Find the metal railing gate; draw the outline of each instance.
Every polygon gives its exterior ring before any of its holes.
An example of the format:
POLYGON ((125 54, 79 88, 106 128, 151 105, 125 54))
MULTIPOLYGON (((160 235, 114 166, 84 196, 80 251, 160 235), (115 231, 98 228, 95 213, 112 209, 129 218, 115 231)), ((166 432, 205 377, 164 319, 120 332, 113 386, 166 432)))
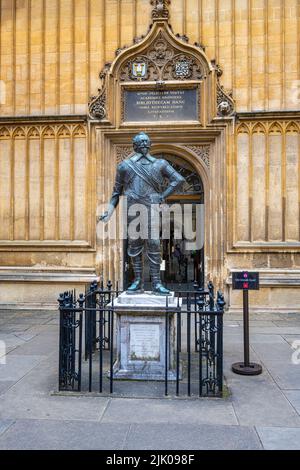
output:
MULTIPOLYGON (((100 393, 114 393, 114 381, 113 367, 116 358, 115 345, 115 329, 116 313, 113 306, 115 298, 119 295, 118 286, 114 289, 110 280, 106 286, 95 281, 86 288, 85 294, 81 294, 77 297, 75 291, 66 292, 60 295, 58 300, 60 316, 59 341, 59 391, 96 391, 100 393)), ((163 309, 166 325, 165 332, 168 336, 169 314, 175 315, 176 337, 175 353, 176 371, 176 380, 171 382, 168 378, 168 337, 165 342, 165 364, 164 395, 171 394, 193 396, 222 396, 223 386, 223 316, 225 303, 223 295, 219 290, 215 299, 213 284, 209 283, 206 291, 196 288, 192 291, 176 292, 177 308, 170 308, 166 299, 166 305, 163 309), (182 304, 179 308, 179 298, 183 299, 182 304)))

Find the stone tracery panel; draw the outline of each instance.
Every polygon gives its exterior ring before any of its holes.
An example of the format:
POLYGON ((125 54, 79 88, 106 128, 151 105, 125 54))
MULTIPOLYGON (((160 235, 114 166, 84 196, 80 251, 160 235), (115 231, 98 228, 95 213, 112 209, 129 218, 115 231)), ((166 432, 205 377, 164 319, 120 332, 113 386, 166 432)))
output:
POLYGON ((87 182, 88 161, 87 156, 87 130, 84 124, 69 123, 68 124, 8 125, 0 127, 0 152, 1 156, 0 179, 0 245, 11 246, 23 244, 45 246, 50 242, 55 251, 55 245, 72 245, 88 246, 90 238, 88 231, 86 206, 89 196, 89 186, 87 182))
POLYGON ((299 121, 289 121, 285 120, 271 121, 266 120, 261 122, 253 121, 242 122, 237 126, 236 139, 235 195, 236 205, 235 210, 236 246, 242 246, 261 243, 261 246, 271 246, 288 242, 291 247, 299 244, 300 238, 299 197, 300 125, 299 121))

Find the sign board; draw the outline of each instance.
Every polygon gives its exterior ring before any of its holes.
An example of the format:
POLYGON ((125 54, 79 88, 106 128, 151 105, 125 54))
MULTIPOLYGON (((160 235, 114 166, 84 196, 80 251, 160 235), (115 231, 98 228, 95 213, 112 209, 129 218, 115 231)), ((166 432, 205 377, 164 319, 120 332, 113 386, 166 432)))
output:
POLYGON ((259 273, 257 272, 253 272, 244 271, 240 272, 233 272, 232 275, 232 281, 233 289, 238 290, 259 290, 259 273))
POLYGON ((198 97, 199 91, 197 87, 189 89, 152 90, 143 90, 139 91, 133 90, 124 90, 124 121, 135 122, 185 121, 197 121, 199 118, 199 102, 198 97))

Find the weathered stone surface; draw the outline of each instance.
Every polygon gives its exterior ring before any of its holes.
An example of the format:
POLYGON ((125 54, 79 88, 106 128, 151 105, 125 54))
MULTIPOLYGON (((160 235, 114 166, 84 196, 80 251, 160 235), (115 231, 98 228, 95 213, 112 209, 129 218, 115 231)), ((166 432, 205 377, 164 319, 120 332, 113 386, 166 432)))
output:
POLYGON ((298 428, 269 427, 258 427, 257 430, 264 449, 269 450, 300 450, 300 429, 298 428))
POLYGON ((204 424, 205 425, 180 425, 176 426, 173 424, 147 424, 132 425, 125 442, 125 449, 132 450, 138 449, 169 450, 216 449, 233 450, 260 449, 261 445, 254 429, 241 426, 216 426, 204 424))
POLYGON ((184 424, 224 424, 233 425, 238 424, 231 402, 228 400, 217 400, 201 399, 196 401, 186 400, 158 400, 144 399, 142 402, 137 399, 128 400, 124 407, 124 400, 116 398, 110 401, 109 405, 105 411, 101 422, 117 422, 126 423, 130 422, 143 424, 147 423, 184 424), (194 411, 196 406, 197 412, 194 411))
POLYGON ((30 355, 26 356, 22 356, 10 354, 6 356, 6 365, 0 365, 0 380, 11 381, 17 381, 25 375, 36 366, 43 360, 44 356, 34 356, 30 355))
POLYGON ((124 441, 130 425, 121 424, 117 426, 113 424, 104 424, 92 422, 87 422, 83 420, 72 421, 68 420, 63 421, 49 420, 22 419, 18 421, 0 437, 0 449, 5 450, 11 449, 26 450, 43 450, 86 449, 105 450, 122 449, 124 445, 124 441))

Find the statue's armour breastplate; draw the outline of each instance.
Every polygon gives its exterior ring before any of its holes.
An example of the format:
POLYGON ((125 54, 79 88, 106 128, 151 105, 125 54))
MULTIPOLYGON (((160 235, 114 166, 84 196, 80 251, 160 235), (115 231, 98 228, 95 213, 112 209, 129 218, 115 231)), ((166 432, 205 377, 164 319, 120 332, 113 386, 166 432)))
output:
POLYGON ((162 162, 157 160, 156 161, 147 163, 139 163, 140 167, 142 165, 144 169, 149 175, 149 182, 145 177, 145 179, 140 176, 128 165, 124 162, 126 166, 126 170, 124 177, 124 194, 133 199, 134 200, 145 201, 146 203, 150 203, 150 196, 154 194, 158 194, 162 191, 160 187, 163 182, 160 167, 162 162), (155 181, 158 183, 155 188, 150 181, 151 177, 155 177, 155 181))
POLYGON ((110 204, 116 207, 122 194, 128 197, 128 204, 139 202, 146 205, 153 203, 157 203, 157 198, 150 197, 164 192, 163 184, 166 177, 171 193, 183 182, 184 178, 179 174, 175 170, 165 159, 157 159, 149 155, 147 157, 148 161, 144 163, 140 155, 136 154, 134 156, 120 163, 117 168, 115 183, 110 204))

